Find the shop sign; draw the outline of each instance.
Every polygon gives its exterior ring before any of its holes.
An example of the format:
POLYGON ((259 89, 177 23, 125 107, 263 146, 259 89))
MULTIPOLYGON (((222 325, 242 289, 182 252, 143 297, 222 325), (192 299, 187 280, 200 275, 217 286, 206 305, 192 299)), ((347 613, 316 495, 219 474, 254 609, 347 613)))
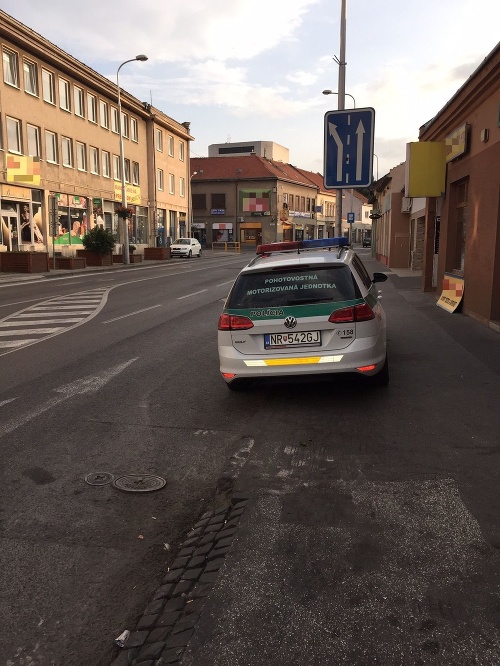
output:
POLYGON ((447 137, 445 140, 446 151, 445 149, 446 163, 465 153, 468 147, 467 144, 467 123, 464 123, 447 137))
POLYGON ((233 224, 231 223, 213 223, 212 228, 215 229, 224 230, 224 229, 228 230, 232 230, 233 226, 233 224))
POLYGON ((211 215, 225 215, 225 209, 211 209, 211 215))
POLYGON ((27 184, 35 186, 39 186, 41 181, 40 170, 40 158, 20 155, 7 154, 6 159, 6 181, 21 184, 27 184))
MULTIPOLYGON (((140 187, 129 184, 126 184, 126 189, 127 205, 141 205, 141 194, 140 187)), ((120 183, 114 182, 114 200, 122 202, 122 189, 120 183)))
POLYGON ((5 185, 0 185, 0 190, 2 198, 11 198, 19 200, 25 200, 30 201, 31 197, 31 190, 29 189, 16 186, 12 185, 7 185, 3 184, 5 185))
POLYGON ((442 292, 441 295, 436 304, 447 311, 452 313, 456 310, 462 299, 464 291, 464 280, 463 278, 450 273, 444 273, 442 292))
POLYGON ((205 223, 193 222, 191 226, 193 227, 191 228, 201 229, 205 229, 205 223))

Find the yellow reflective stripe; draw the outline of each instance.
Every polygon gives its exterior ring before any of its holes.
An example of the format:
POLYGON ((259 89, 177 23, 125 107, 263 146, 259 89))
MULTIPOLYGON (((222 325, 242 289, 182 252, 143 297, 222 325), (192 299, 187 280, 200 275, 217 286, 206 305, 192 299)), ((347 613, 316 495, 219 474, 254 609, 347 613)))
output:
POLYGON ((344 355, 337 355, 335 356, 313 357, 283 358, 277 358, 261 360, 245 360, 244 362, 247 367, 260 367, 271 366, 288 365, 307 364, 330 363, 340 362, 344 355))

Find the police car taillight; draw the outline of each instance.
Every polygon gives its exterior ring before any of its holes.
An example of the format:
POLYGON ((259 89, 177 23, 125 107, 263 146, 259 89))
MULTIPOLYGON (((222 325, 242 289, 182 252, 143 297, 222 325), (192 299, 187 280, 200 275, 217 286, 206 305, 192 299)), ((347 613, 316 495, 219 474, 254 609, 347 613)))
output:
POLYGON ((375 318, 375 316, 368 304, 364 303, 351 307, 343 308, 332 313, 329 318, 329 322, 334 323, 351 323, 371 320, 375 318))
POLYGON ((218 326, 218 330, 224 331, 239 330, 246 330, 251 328, 254 326, 252 321, 248 317, 223 313, 219 319, 218 326))

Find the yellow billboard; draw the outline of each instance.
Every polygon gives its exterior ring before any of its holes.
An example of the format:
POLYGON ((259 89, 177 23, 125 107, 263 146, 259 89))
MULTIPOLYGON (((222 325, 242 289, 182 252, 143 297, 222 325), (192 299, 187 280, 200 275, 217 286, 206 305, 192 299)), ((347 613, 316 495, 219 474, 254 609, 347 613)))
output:
MULTIPOLYGON (((141 205, 141 194, 140 187, 129 184, 126 184, 126 188, 127 204, 137 205, 141 205)), ((115 201, 122 202, 122 188, 120 183, 116 182, 114 184, 114 197, 115 201)))
POLYGON ((444 274, 442 291, 441 295, 436 304, 451 313, 455 311, 459 305, 462 299, 464 291, 464 279, 453 274, 447 273, 444 274))
POLYGON ((445 194, 446 178, 445 142, 413 142, 407 144, 405 186, 405 196, 414 198, 423 197, 436 197, 445 194))
POLYGON ((32 157, 12 154, 8 153, 6 157, 7 174, 6 178, 7 182, 36 186, 40 186, 40 159, 37 157, 32 157))

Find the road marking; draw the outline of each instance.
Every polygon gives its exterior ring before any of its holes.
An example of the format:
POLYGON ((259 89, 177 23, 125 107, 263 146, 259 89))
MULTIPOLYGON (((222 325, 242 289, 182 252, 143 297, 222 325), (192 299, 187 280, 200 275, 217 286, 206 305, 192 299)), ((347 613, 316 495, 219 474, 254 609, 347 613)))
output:
POLYGON ((139 358, 135 357, 127 361, 95 375, 91 375, 54 389, 58 395, 50 399, 36 408, 12 419, 0 427, 0 437, 10 433, 19 427, 24 425, 49 410, 76 395, 88 394, 97 392, 111 380, 139 358))
POLYGON ((107 324, 116 321, 147 311, 155 308, 162 307, 162 304, 159 304, 146 308, 118 317, 102 322, 103 324, 107 324))
POLYGON ((189 297, 203 293, 207 291, 207 289, 205 289, 180 297, 178 297, 177 300, 182 300, 189 297))
POLYGON ((218 287, 225 286, 225 285, 234 283, 234 280, 232 280, 222 283, 217 284, 216 287, 218 287))
POLYGON ((18 397, 14 397, 16 398, 7 399, 1 402, 0 403, 0 407, 10 403, 18 399, 18 397))

